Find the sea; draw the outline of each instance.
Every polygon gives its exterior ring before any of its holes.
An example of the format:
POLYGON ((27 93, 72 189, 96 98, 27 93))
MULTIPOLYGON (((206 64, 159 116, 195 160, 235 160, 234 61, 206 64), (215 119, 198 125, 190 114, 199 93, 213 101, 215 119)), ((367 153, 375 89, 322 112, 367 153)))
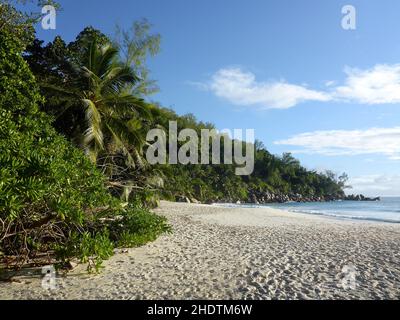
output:
POLYGON ((380 201, 366 202, 368 201, 345 201, 323 202, 301 203, 290 202, 279 204, 268 204, 262 205, 244 204, 239 206, 254 207, 271 207, 288 211, 295 213, 301 213, 331 217, 339 219, 354 220, 363 220, 396 223, 400 223, 400 197, 382 197, 380 201))

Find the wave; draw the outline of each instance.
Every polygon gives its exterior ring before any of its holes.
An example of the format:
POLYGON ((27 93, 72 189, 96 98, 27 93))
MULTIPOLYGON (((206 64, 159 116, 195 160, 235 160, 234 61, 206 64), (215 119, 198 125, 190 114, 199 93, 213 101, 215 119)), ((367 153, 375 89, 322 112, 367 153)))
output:
MULTIPOLYGON (((325 210, 321 209, 301 208, 294 208, 286 205, 289 203, 283 204, 262 205, 250 204, 240 204, 225 203, 213 204, 217 206, 236 208, 240 207, 245 208, 273 208, 280 209, 295 213, 308 214, 323 216, 344 220, 370 221, 374 222, 395 223, 400 223, 400 215, 393 217, 392 216, 388 217, 388 213, 392 213, 396 214, 400 213, 400 210, 388 208, 382 208, 377 211, 373 210, 369 210, 366 208, 361 206, 362 204, 360 203, 361 209, 359 206, 358 210, 353 209, 349 210, 348 208, 340 207, 333 209, 325 210)), ((302 204, 295 203, 297 206, 301 206, 302 204)), ((344 203, 342 201, 341 205, 344 203)))
POLYGON ((400 219, 393 219, 381 217, 374 217, 358 215, 346 215, 342 213, 328 212, 319 211, 315 210, 298 210, 286 209, 287 211, 292 212, 298 213, 309 214, 324 216, 332 217, 341 219, 350 220, 362 220, 378 222, 395 223, 400 223, 400 219))

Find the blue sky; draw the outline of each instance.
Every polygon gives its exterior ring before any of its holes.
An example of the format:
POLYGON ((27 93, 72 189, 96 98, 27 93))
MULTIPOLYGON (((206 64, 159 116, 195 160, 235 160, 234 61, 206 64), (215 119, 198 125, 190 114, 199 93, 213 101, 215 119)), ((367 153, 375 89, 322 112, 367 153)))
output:
POLYGON ((38 37, 51 41, 57 33, 70 42, 86 26, 91 25, 111 35, 117 23, 127 29, 135 19, 147 18, 153 25, 153 31, 162 34, 162 52, 148 64, 162 91, 151 98, 181 114, 191 112, 200 120, 214 123, 219 129, 254 128, 258 139, 263 141, 270 151, 279 154, 290 150, 310 169, 331 169, 338 173, 346 171, 350 176, 355 191, 371 195, 398 195, 400 188, 400 63, 400 2, 395 0, 341 1, 304 0, 300 1, 286 0, 157 0, 71 1, 59 0, 64 10, 58 13, 56 31, 46 31, 38 27, 38 37), (344 30, 341 25, 343 5, 352 5, 356 10, 356 30, 344 30))

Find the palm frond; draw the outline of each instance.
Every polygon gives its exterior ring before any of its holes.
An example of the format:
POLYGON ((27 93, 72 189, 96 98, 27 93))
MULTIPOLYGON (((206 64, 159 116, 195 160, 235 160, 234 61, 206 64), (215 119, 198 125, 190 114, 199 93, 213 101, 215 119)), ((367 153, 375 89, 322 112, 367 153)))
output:
POLYGON ((99 102, 103 105, 108 106, 110 113, 117 113, 121 115, 131 117, 133 112, 136 115, 140 115, 141 118, 145 120, 152 120, 152 115, 149 106, 144 100, 136 97, 130 94, 122 94, 118 95, 112 94, 103 97, 99 102))
POLYGON ((120 140, 124 142, 125 145, 137 149, 141 149, 144 144, 144 139, 141 133, 141 129, 135 128, 133 121, 129 127, 129 121, 122 120, 116 116, 112 116, 107 119, 107 123, 113 130, 118 136, 120 140))
POLYGON ((90 81, 91 81, 91 83, 96 85, 100 83, 101 83, 101 78, 93 71, 88 68, 89 67, 83 66, 81 69, 82 75, 90 81))
POLYGON ((70 89, 66 89, 66 88, 55 85, 48 83, 40 83, 40 87, 44 89, 45 89, 58 97, 63 98, 73 98, 77 99, 79 98, 79 94, 76 90, 70 89))
POLYGON ((121 93, 124 88, 128 86, 132 86, 140 80, 135 74, 131 68, 129 67, 119 65, 115 65, 114 67, 110 69, 108 73, 106 74, 102 80, 101 87, 101 94, 117 93, 121 93))
POLYGON ((99 77, 103 78, 108 74, 116 60, 118 56, 118 49, 110 45, 107 45, 102 47, 97 51, 98 56, 97 54, 96 66, 94 70, 99 77))
POLYGON ((132 156, 130 152, 129 147, 114 130, 109 124, 106 124, 107 127, 109 131, 113 137, 114 143, 117 145, 118 149, 122 151, 122 153, 126 156, 127 160, 126 162, 127 166, 131 168, 135 168, 136 167, 134 158, 132 156))
POLYGON ((93 141, 97 149, 104 150, 104 139, 102 130, 101 125, 101 116, 94 102, 89 99, 83 99, 82 101, 86 108, 85 112, 87 121, 88 127, 85 132, 83 142, 85 147, 89 147, 93 141))

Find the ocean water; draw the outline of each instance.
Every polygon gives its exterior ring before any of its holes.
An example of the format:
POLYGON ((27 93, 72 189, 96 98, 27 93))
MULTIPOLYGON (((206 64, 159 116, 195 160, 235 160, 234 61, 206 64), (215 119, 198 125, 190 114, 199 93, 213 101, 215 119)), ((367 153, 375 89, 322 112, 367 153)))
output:
POLYGON ((243 206, 258 207, 266 206, 286 210, 295 213, 295 212, 310 214, 327 216, 341 219, 362 220, 376 221, 385 222, 400 223, 400 197, 383 197, 381 201, 373 202, 349 201, 322 202, 312 203, 289 203, 277 204, 255 205, 245 205, 243 206))

